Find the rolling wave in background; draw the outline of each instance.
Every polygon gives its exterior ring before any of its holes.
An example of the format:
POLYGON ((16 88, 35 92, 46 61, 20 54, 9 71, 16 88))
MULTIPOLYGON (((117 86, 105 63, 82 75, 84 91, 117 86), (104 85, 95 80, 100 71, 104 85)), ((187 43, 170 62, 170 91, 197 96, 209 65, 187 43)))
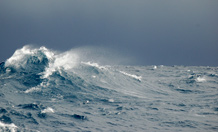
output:
POLYGON ((9 131, 13 132, 18 131, 32 132, 57 131, 67 132, 74 131, 167 131, 188 131, 197 132, 202 131, 213 132, 218 131, 218 67, 182 66, 136 66, 114 65, 103 65, 98 62, 95 62, 95 58, 91 56, 85 56, 85 50, 71 50, 64 52, 59 52, 48 49, 44 47, 36 48, 29 46, 24 46, 23 48, 16 50, 12 57, 0 64, 0 131, 9 131))

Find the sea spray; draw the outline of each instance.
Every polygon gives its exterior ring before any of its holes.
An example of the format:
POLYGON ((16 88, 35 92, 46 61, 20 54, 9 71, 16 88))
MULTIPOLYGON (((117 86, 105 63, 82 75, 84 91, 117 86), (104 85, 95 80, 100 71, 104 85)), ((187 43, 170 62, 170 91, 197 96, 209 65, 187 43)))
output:
POLYGON ((48 49, 45 47, 35 48, 28 46, 24 46, 23 48, 16 50, 14 54, 7 61, 0 64, 0 131, 24 131, 28 132, 37 131, 116 131, 192 131, 205 131, 216 132, 218 129, 218 120, 217 116, 218 108, 218 67, 162 66, 133 66, 104 64, 99 62, 101 60, 97 58, 89 52, 88 56, 85 56, 84 50, 73 49, 63 52, 59 52, 48 49))

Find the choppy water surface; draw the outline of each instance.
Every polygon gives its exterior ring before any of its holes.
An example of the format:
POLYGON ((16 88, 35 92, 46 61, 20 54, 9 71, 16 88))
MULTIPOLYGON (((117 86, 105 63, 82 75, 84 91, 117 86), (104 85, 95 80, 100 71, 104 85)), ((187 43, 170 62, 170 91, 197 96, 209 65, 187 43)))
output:
POLYGON ((41 131, 39 132, 54 131, 68 132, 75 131, 162 131, 167 131, 218 132, 218 67, 195 67, 173 66, 138 66, 100 65, 94 62, 85 61, 80 58, 80 54, 70 51, 59 53, 50 50, 44 47, 38 48, 31 48, 27 46, 17 50, 12 57, 0 64, 0 131, 21 131, 30 132, 41 131))

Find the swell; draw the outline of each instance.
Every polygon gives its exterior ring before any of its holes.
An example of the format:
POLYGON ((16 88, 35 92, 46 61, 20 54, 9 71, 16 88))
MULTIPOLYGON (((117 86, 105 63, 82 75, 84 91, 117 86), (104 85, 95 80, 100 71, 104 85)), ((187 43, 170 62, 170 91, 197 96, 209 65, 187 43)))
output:
POLYGON ((160 131, 164 130, 173 131, 200 131, 208 129, 217 131, 217 83, 218 73, 217 68, 203 67, 189 67, 177 66, 173 67, 163 66, 118 66, 102 65, 93 61, 84 60, 79 52, 74 50, 70 50, 65 52, 58 52, 50 50, 44 47, 38 48, 32 48, 27 46, 16 51, 13 56, 6 61, 0 64, 0 131, 92 131, 116 131, 121 129, 125 131, 160 131))
POLYGON ((125 86, 132 85, 142 82, 142 77, 119 70, 114 69, 109 66, 102 66, 97 63, 91 62, 87 62, 83 61, 84 56, 81 55, 84 53, 78 53, 80 52, 75 50, 71 50, 64 52, 59 52, 50 50, 44 47, 37 48, 33 48, 29 46, 24 46, 23 48, 16 50, 14 54, 5 62, 1 63, 1 70, 0 68, 2 82, 10 77, 11 80, 16 81, 21 84, 25 86, 24 92, 27 93, 45 91, 48 93, 53 93, 56 91, 63 91, 60 87, 65 85, 65 91, 69 86, 73 90, 82 90, 87 91, 87 85, 91 90, 92 86, 95 87, 119 91, 124 91, 128 94, 134 94, 134 92, 126 91, 123 89, 125 86), (117 78, 125 78, 130 81, 123 80, 118 83, 117 78), (54 87, 50 90, 49 87, 54 87), (140 82, 134 82, 138 80, 140 82))

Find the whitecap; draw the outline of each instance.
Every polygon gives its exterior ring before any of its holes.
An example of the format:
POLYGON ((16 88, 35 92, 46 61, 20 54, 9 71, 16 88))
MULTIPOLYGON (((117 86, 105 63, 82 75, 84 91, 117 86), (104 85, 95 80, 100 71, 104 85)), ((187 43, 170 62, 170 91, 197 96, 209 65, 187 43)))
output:
POLYGON ((24 93, 29 93, 37 91, 41 91, 41 88, 33 87, 29 89, 28 88, 25 92, 24 90, 24 93))
POLYGON ((36 48, 32 48, 31 46, 27 45, 22 48, 15 51, 15 52, 10 58, 6 60, 5 65, 7 67, 11 65, 12 65, 17 68, 21 67, 25 67, 27 61, 25 60, 29 57, 27 56, 37 56, 37 57, 40 62, 42 61, 44 56, 43 55, 39 55, 41 51, 48 59, 51 59, 54 54, 53 52, 44 47, 43 46, 38 49, 36 48))
POLYGON ((42 78, 46 78, 50 76, 51 74, 52 76, 52 73, 56 71, 60 71, 61 69, 68 70, 73 69, 78 63, 79 56, 75 53, 73 53, 72 51, 68 51, 63 53, 55 55, 54 56, 51 60, 50 59, 49 65, 45 70, 43 73, 39 73, 43 75, 42 78))
POLYGON ((101 66, 97 63, 91 62, 80 62, 83 64, 87 65, 98 68, 99 69, 108 69, 104 66, 101 66))
POLYGON ((112 103, 114 102, 114 99, 109 99, 108 101, 112 103))
POLYGON ((206 78, 204 77, 197 77, 195 80, 198 82, 205 82, 206 80, 206 78))
POLYGON ((14 124, 13 123, 9 124, 5 124, 1 122, 0 123, 0 130, 7 131, 9 130, 11 132, 15 132, 16 131, 18 127, 14 124))
POLYGON ((54 113, 55 112, 51 107, 47 107, 47 108, 41 111, 41 113, 54 113))
POLYGON ((31 52, 30 46, 24 46, 23 48, 16 50, 14 54, 8 59, 6 60, 5 65, 6 67, 10 65, 15 65, 13 66, 18 67, 22 64, 20 63, 19 63, 24 57, 26 55, 34 53, 33 52, 32 50, 31 52))
POLYGON ((119 72, 125 75, 135 79, 141 81, 142 77, 140 76, 135 75, 127 73, 123 71, 121 71, 119 72))
POLYGON ((153 65, 153 70, 157 69, 157 68, 156 64, 154 67, 153 65))

